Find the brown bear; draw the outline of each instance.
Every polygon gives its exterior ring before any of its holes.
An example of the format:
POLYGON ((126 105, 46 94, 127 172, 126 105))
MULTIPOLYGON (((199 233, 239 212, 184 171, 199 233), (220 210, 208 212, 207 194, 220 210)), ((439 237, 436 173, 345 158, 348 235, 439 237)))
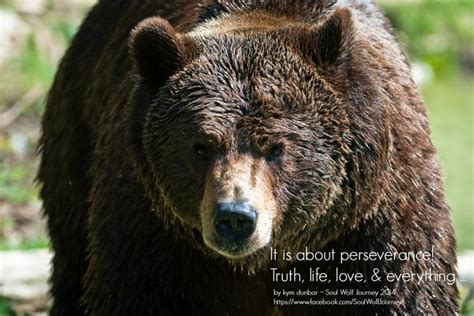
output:
POLYGON ((455 275, 455 242, 448 208, 443 193, 442 177, 431 140, 426 110, 410 74, 409 66, 388 23, 376 6, 369 0, 328 1, 292 0, 132 0, 128 1, 102 0, 89 13, 61 63, 49 96, 44 117, 41 143, 42 159, 38 176, 54 252, 52 281, 53 315, 165 315, 169 314, 238 315, 286 314, 290 315, 453 314, 457 312, 457 286, 437 280, 404 280, 400 275, 455 275), (433 254, 428 260, 378 258, 340 261, 338 256, 346 251, 358 254, 417 253, 423 251, 433 254), (320 261, 300 260, 289 254, 305 251, 337 254, 334 258, 320 261), (362 273, 367 279, 338 282, 333 277, 335 269, 340 273, 362 273), (330 282, 297 279, 311 269, 330 276, 330 282), (277 296, 282 290, 293 295, 286 301, 277 296), (383 279, 375 280, 369 276, 376 270, 383 279), (276 261, 269 256, 278 250, 276 261))

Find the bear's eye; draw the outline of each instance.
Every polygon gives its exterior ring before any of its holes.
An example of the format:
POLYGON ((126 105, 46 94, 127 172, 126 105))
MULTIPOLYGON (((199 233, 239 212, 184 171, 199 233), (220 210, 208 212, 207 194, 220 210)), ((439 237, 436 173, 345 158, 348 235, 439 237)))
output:
POLYGON ((280 144, 279 144, 271 147, 266 156, 266 160, 270 162, 273 162, 278 160, 283 154, 283 146, 280 144))
POLYGON ((208 155, 208 149, 205 145, 201 144, 195 144, 193 150, 194 148, 194 152, 196 155, 197 156, 202 159, 206 159, 208 155))

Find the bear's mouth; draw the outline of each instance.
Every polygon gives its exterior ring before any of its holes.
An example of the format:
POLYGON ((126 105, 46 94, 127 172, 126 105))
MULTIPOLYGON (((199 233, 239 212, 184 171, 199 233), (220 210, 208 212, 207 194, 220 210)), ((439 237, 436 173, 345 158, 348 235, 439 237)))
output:
POLYGON ((246 240, 234 242, 223 239, 213 234, 209 235, 204 234, 203 236, 205 244, 211 249, 223 256, 232 259, 239 259, 250 255, 262 248, 268 245, 271 239, 271 234, 268 235, 267 240, 262 240, 255 236, 246 240))

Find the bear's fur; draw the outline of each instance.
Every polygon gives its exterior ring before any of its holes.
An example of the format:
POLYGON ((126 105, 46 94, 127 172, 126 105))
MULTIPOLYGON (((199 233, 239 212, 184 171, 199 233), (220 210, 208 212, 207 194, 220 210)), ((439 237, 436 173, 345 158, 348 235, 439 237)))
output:
POLYGON ((371 314, 428 313, 446 315, 457 312, 457 288, 442 282, 373 282, 344 284, 328 283, 271 283, 271 266, 288 271, 294 267, 303 273, 312 267, 333 276, 334 270, 365 273, 376 268, 382 273, 429 272, 455 273, 455 242, 448 208, 444 197, 440 170, 430 138, 426 109, 410 76, 409 67, 384 17, 371 1, 247 0, 140 0, 128 1, 102 0, 91 10, 63 59, 50 92, 43 120, 42 159, 38 178, 55 256, 52 278, 53 315, 108 315, 227 314, 371 314), (318 290, 344 288, 367 290, 394 289, 393 305, 274 305, 273 288, 318 290), (270 247, 295 253, 306 248, 312 251, 436 251, 433 261, 319 262, 270 261, 270 247), (244 246, 231 247, 217 237, 211 221, 214 204, 224 199, 245 199, 258 213, 255 233, 244 246))

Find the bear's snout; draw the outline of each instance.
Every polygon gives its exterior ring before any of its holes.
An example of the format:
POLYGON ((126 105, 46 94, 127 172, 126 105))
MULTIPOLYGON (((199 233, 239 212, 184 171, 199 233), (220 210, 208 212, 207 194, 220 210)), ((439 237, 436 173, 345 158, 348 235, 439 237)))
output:
POLYGON ((247 240, 254 232, 256 227, 257 213, 253 207, 248 202, 239 202, 235 203, 228 202, 224 203, 220 203, 216 204, 214 211, 213 224, 218 235, 229 243, 237 243, 247 240))
POLYGON ((234 156, 230 155, 214 163, 207 175, 200 210, 200 216, 202 227, 203 240, 207 246, 225 257, 236 259, 244 257, 271 243, 273 222, 276 212, 276 205, 273 195, 270 174, 263 161, 248 155, 234 156))

